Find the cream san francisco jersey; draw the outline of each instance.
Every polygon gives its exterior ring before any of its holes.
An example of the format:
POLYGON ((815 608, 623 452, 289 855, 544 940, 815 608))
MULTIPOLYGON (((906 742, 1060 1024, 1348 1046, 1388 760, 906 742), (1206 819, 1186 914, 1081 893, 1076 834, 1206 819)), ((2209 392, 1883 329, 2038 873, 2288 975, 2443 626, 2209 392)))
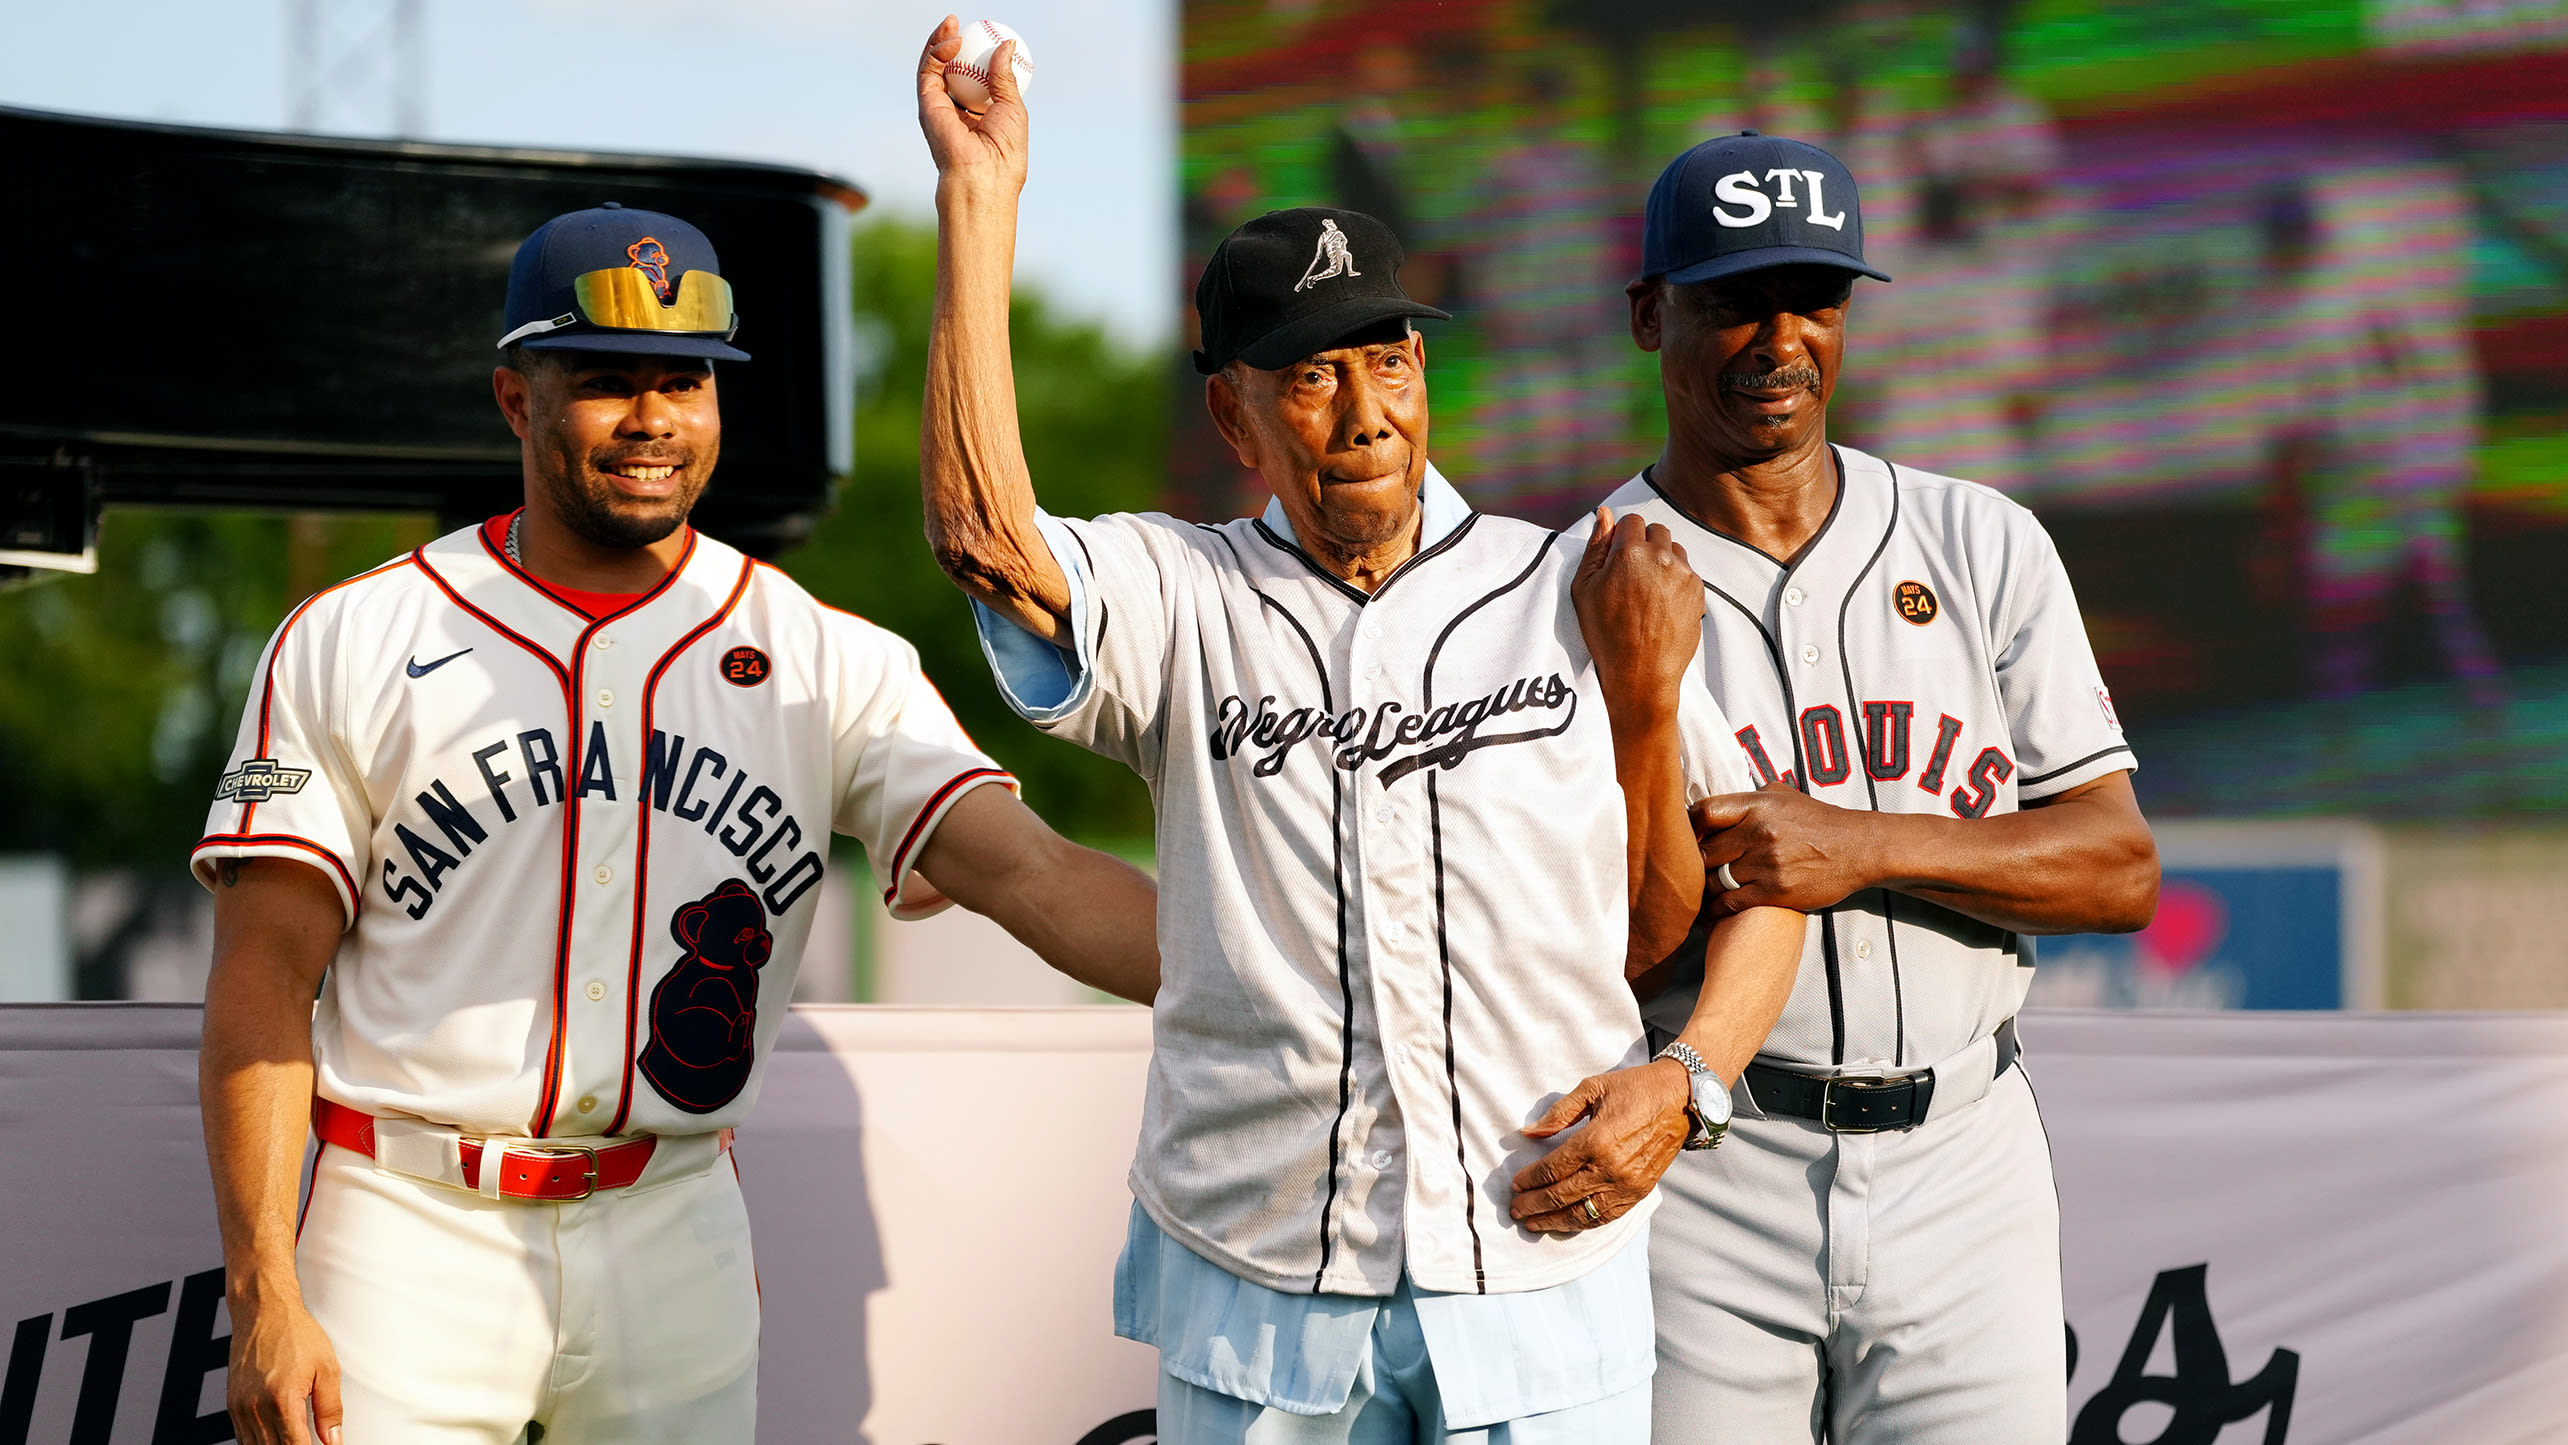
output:
MULTIPOLYGON (((1815 539, 1786 563, 1696 521, 1656 489, 1645 471, 1611 495, 1609 505, 1669 526, 1707 586, 1706 642, 1698 663, 1732 730, 1725 761, 1744 760, 1761 784, 1779 779, 1838 807, 1972 819, 2006 812, 2136 765, 2094 658, 2068 578, 2049 538, 2029 511, 1986 486, 1905 468, 1839 446, 1840 499, 1815 539)), ((1813 915, 1795 990, 1760 1055, 1777 1063, 1820 1070, 1928 1067, 1986 1036, 2021 1006, 2035 962, 2032 941, 1908 895, 1874 888, 1813 915)), ((1654 1026, 1679 1028, 1693 1005, 1692 986, 1682 978, 1646 1011, 1654 1026)), ((1712 765, 1689 754, 1690 775, 1712 765)))
POLYGON ((594 620, 536 583, 473 527, 315 595, 291 614, 268 645, 193 865, 210 887, 222 859, 282 857, 313 865, 337 890, 348 920, 313 1019, 319 1095, 369 1113, 409 1115, 469 1133, 534 1136, 701 1132, 737 1125, 755 1101, 760 1063, 773 1047, 817 906, 833 829, 863 841, 897 917, 926 916, 946 902, 913 868, 929 835, 958 797, 979 784, 1014 782, 972 744, 897 635, 818 603, 787 576, 697 532, 670 577, 620 610, 594 620))
MULTIPOLYGON (((1286 1292, 1388 1295, 1407 1272, 1422 1288, 1452 1292, 1534 1290, 1580 1278, 1615 1256, 1650 1213, 1650 1201, 1600 1229, 1565 1236, 1531 1233, 1510 1219, 1511 1176, 1552 1147, 1518 1132, 1582 1077, 1646 1058, 1639 1012, 1621 976, 1627 928, 1625 814, 1598 683, 1567 593, 1585 538, 1470 511, 1430 470, 1420 551, 1368 595, 1324 571, 1302 551, 1280 509, 1212 528, 1153 514, 1041 523, 1073 581, 1074 681, 1057 700, 1008 695, 1039 727, 1133 767, 1151 785, 1157 809, 1162 971, 1141 1137, 1130 1180, 1141 1205, 1168 1234, 1240 1277, 1286 1292)), ((984 633, 1006 686, 1005 627, 985 616, 984 633)), ((1706 739, 1725 735, 1701 694, 1688 716, 1706 739)))

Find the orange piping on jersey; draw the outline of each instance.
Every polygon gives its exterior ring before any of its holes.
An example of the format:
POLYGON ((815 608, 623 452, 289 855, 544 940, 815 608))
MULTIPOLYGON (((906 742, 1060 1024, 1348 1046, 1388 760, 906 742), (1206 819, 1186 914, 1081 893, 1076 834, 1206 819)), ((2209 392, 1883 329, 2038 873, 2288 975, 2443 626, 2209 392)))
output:
MULTIPOLYGON (((636 804, 639 814, 634 875, 634 903, 631 951, 628 965, 627 1012, 622 1072, 617 1108, 604 1133, 621 1134, 628 1116, 632 1095, 631 1082, 636 1064, 635 1036, 639 994, 639 967, 646 935, 647 879, 651 810, 645 790, 636 787, 636 804)), ((745 593, 753 573, 745 558, 734 586, 719 608, 667 650, 649 672, 643 689, 641 731, 646 751, 653 731, 653 713, 657 685, 673 660, 727 619, 745 593)))
POLYGON ((908 869, 910 852, 931 819, 949 798, 975 780, 995 778, 1014 790, 1018 781, 1001 767, 985 767, 966 770, 948 781, 918 811, 895 852, 889 872, 890 885, 883 890, 887 906, 895 900, 901 880, 908 869))
POLYGON ((334 852, 309 840, 290 834, 237 833, 208 835, 191 848, 191 861, 194 854, 216 846, 267 845, 289 846, 306 850, 326 860, 342 884, 349 889, 351 916, 363 906, 363 892, 357 886, 344 861, 334 852))
MULTIPOLYGON (((270 649, 262 680, 258 747, 255 756, 263 758, 269 756, 274 667, 293 625, 319 600, 330 593, 416 561, 414 552, 322 589, 298 604, 281 625, 270 649)), ((246 834, 252 829, 258 803, 251 801, 243 804, 243 810, 236 824, 236 831, 246 834)))

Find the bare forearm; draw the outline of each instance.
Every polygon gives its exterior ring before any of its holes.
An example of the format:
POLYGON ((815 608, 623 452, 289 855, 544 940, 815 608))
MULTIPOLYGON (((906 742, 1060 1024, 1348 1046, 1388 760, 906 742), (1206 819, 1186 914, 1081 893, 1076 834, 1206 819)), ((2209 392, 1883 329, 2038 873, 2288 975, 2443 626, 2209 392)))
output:
POLYGON ((1884 815, 1876 885, 1896 889, 2017 933, 2126 932, 2145 926, 2154 911, 2160 871, 2153 839, 2135 809, 2123 808, 2107 793, 2091 793, 2006 815, 1970 820, 1884 815))
POLYGON ((1035 524, 1035 497, 1021 447, 1008 327, 1017 197, 1002 186, 947 179, 938 189, 939 238, 937 290, 925 385, 921 459, 923 507, 928 540, 941 566, 966 593, 1049 641, 1065 635, 1068 582, 1035 524))
POLYGON ((1061 843, 1050 865, 1024 871, 1012 896, 991 915, 1060 972, 1092 988, 1145 1006, 1154 1000, 1160 981, 1155 885, 1148 875, 1127 862, 1093 849, 1061 843))
POLYGON ((219 959, 208 981, 200 1070, 200 1097, 227 1279, 236 1301, 300 1300, 294 1269, 294 1216, 315 1072, 311 1047, 311 990, 279 970, 236 955, 219 959))
POLYGON ((1723 1081, 1734 1084, 1770 1033, 1792 992, 1806 935, 1806 915, 1779 907, 1754 907, 1726 917, 1713 928, 1706 948, 1703 981, 1692 1015, 1678 1037, 1694 1049, 1723 1081))
POLYGON ((1628 706, 1617 710, 1611 705, 1616 771, 1626 805, 1630 923, 1625 968, 1628 979, 1658 963, 1682 945, 1701 906, 1704 880, 1700 854, 1688 816, 1674 701, 1663 707, 1628 706))

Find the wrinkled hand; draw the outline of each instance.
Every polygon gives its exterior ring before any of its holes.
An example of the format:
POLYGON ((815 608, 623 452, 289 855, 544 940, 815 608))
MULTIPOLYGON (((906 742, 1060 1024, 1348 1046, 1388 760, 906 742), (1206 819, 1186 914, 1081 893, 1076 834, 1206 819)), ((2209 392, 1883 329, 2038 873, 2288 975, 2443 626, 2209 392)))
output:
POLYGON ((1628 514, 1617 522, 1608 507, 1599 506, 1594 530, 1570 585, 1571 596, 1588 649, 1597 666, 1599 683, 1609 698, 1673 702, 1676 685, 1700 648, 1705 599, 1704 588, 1669 529, 1628 514))
POLYGON ((341 1417, 340 1374, 333 1347, 315 1319, 299 1302, 277 1301, 250 1308, 234 1301, 227 1404, 240 1443, 252 1445, 339 1445, 341 1417))
POLYGON ((1005 41, 992 56, 989 88, 993 97, 988 109, 977 115, 964 111, 946 91, 945 65, 961 52, 960 24, 951 14, 935 29, 922 53, 918 73, 918 115, 941 181, 1004 187, 1010 196, 1023 188, 1027 173, 1029 122, 1013 66, 1016 41, 1005 41))
POLYGON ((1756 792, 1714 796, 1693 805, 1693 822, 1702 842, 1707 895, 1715 896, 1725 913, 1767 905, 1814 913, 1879 882, 1874 869, 1877 836, 1886 815, 1834 807, 1778 781, 1756 792), (1740 887, 1724 892, 1718 871, 1725 863, 1740 887))
POLYGON ((1585 1118, 1585 1127, 1514 1178, 1513 1219, 1530 1230, 1567 1233, 1596 1228, 1627 1213, 1653 1189, 1690 1134, 1690 1079, 1683 1067, 1666 1059, 1588 1077, 1522 1133, 1534 1138, 1549 1138, 1585 1118), (1591 1222, 1579 1202, 1593 1197, 1599 1217, 1591 1222))

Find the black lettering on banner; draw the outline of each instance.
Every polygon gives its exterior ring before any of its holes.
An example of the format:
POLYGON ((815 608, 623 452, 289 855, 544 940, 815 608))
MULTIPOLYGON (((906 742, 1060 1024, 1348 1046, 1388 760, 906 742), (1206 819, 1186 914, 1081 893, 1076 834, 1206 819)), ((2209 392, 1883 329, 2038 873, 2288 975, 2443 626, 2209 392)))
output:
POLYGON ((593 792, 601 794, 609 801, 618 800, 602 721, 592 722, 592 729, 581 763, 578 796, 584 799, 593 792))
POLYGON ((457 859, 423 840, 404 825, 395 824, 395 834, 405 848, 414 866, 425 879, 430 890, 442 891, 442 876, 460 865, 457 859))
POLYGON ((473 844, 486 841, 486 831, 441 780, 432 780, 430 788, 417 794, 415 800, 459 855, 469 857, 473 844))
POLYGON ((1951 809, 1958 817, 1974 819, 1984 816, 1995 799, 1999 784, 2013 774, 2014 764, 1997 749, 1992 747, 1982 750, 1966 775, 1963 785, 1954 790, 1949 800, 1951 809))
POLYGON ((1836 785, 1846 781, 1851 772, 1841 711, 1833 704, 1821 704, 1805 709, 1799 721, 1809 778, 1814 785, 1836 785))
POLYGON ((1877 781, 1895 780, 1905 775, 1909 768, 1911 731, 1914 704, 1906 701, 1868 701, 1861 704, 1864 719, 1863 750, 1868 777, 1877 781))
POLYGON ((683 736, 672 737, 655 728, 647 741, 638 795, 659 811, 667 812, 677 761, 686 751, 686 742, 683 736))
POLYGON ((87 1335, 90 1341, 66 1445, 109 1445, 135 1323, 167 1310, 172 1284, 163 1282, 74 1306, 64 1312, 61 1337, 66 1341, 87 1335))
POLYGON ((1769 758, 1756 728, 1751 725, 1739 729, 1736 736, 1747 755, 1760 785, 1770 784, 1778 780, 1778 775, 1769 758))
POLYGON ((699 774, 710 763, 713 778, 719 779, 728 771, 725 757, 709 748, 700 748, 689 763, 685 779, 679 789, 672 815, 683 821, 696 821, 704 817, 710 805, 701 800, 693 801, 691 811, 690 804, 699 774))
POLYGON ((547 805, 567 795, 556 744, 548 730, 539 728, 520 733, 517 740, 521 756, 528 770, 528 780, 537 807, 547 805), (552 781, 551 795, 546 794, 545 779, 548 775, 552 781))
POLYGON ((757 816, 763 798, 767 817, 772 820, 781 810, 781 797, 764 785, 758 785, 742 805, 736 817, 736 823, 746 830, 735 833, 736 828, 726 827, 717 837, 735 856, 744 856, 766 830, 766 822, 757 816))
POLYGON ((1943 777, 1962 727, 1960 720, 1944 714, 1939 720, 1936 743, 1925 766, 1919 777, 1918 786, 1929 793, 1940 793, 1943 789, 1943 777))
POLYGON ((2212 1445, 2227 1426, 2266 1411, 2263 1445, 2284 1445, 2297 1385, 2298 1352, 2277 1347, 2257 1375, 2235 1383, 2207 1300, 2207 1263, 2162 1271, 2155 1277, 2135 1329, 2110 1381, 2081 1407, 2069 1438, 2070 1445, 2126 1445, 2121 1422, 2134 1407, 2155 1403, 2172 1411, 2159 1435, 2127 1445, 2212 1445), (2171 1330, 2174 1375, 2150 1375, 2147 1368, 2162 1333, 2171 1330))
POLYGON ((488 794, 497 807, 505 822, 515 822, 517 816, 501 785, 511 780, 514 775, 504 772, 494 771, 488 759, 506 750, 508 743, 504 739, 474 752, 471 756, 484 780, 488 794))
POLYGON ((389 902, 401 905, 405 896, 416 895, 416 904, 405 905, 405 912, 415 920, 423 917, 433 904, 434 896, 430 890, 422 886, 418 880, 400 875, 396 864, 389 857, 383 861, 383 888, 389 902))
POLYGON ((225 1272, 220 1267, 185 1277, 181 1285, 180 1300, 150 1445, 213 1445, 236 1438, 228 1409, 219 1404, 213 1413, 198 1413, 205 1376, 227 1368, 231 1336, 214 1334, 217 1309, 224 1301, 225 1272))
POLYGON ((36 1397, 54 1317, 49 1313, 20 1320, 15 1326, 5 1378, 0 1380, 0 1441, 8 1445, 24 1445, 29 1436, 36 1397))

